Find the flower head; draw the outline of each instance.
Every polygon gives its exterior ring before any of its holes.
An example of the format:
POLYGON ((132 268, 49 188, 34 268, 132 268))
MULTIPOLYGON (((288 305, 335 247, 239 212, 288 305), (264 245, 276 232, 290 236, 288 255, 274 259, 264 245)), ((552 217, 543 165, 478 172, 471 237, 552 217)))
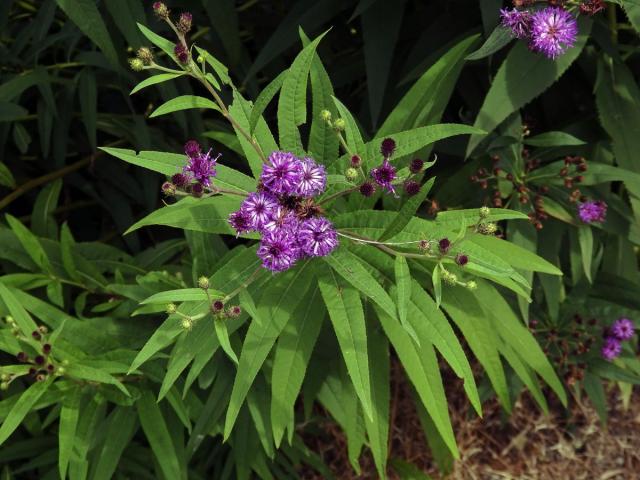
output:
POLYGON ((420 159, 417 158, 412 160, 409 166, 409 169, 411 173, 416 174, 420 172, 424 167, 424 161, 420 159))
POLYGON ((214 158, 211 158, 211 151, 204 153, 199 153, 193 156, 190 156, 187 166, 184 167, 183 173, 188 175, 199 183, 205 186, 211 186, 211 178, 216 176, 216 171, 215 166, 220 155, 214 158))
POLYGON ((610 361, 619 356, 621 352, 621 343, 617 338, 613 337, 607 337, 604 341, 603 345, 601 349, 601 355, 605 360, 610 361))
POLYGON ((293 153, 287 152, 275 151, 269 157, 269 163, 264 165, 261 177, 261 181, 265 188, 275 195, 292 195, 296 193, 297 187, 300 183, 302 171, 302 163, 293 153))
POLYGON ((273 232, 279 230, 284 230, 295 236, 300 225, 300 219, 291 211, 282 206, 278 206, 274 211, 271 220, 265 223, 262 229, 265 232, 273 232))
POLYGON ((192 14, 188 12, 183 12, 180 16, 178 21, 176 27, 178 31, 184 34, 191 30, 192 22, 192 14))
POLYGON ((617 339, 621 341, 628 340, 632 338, 635 332, 635 329, 633 323, 630 319, 626 318, 620 318, 612 324, 610 330, 611 334, 617 339))
POLYGON ((532 17, 529 11, 523 10, 518 10, 514 8, 510 10, 506 9, 501 9, 500 12, 502 26, 510 30, 513 37, 518 38, 525 38, 530 35, 532 17))
POLYGON ((365 197, 370 197, 374 194, 376 189, 374 184, 371 182, 364 182, 359 188, 359 192, 365 197))
POLYGON ((531 22, 531 48, 535 51, 539 51, 549 58, 554 59, 565 52, 567 48, 572 47, 576 41, 578 30, 576 19, 572 14, 562 8, 556 7, 547 7, 533 14, 531 22))
POLYGON ((383 188, 394 193, 395 195, 395 190, 392 184, 396 177, 396 169, 389 162, 386 157, 383 162, 380 166, 375 168, 371 170, 371 175, 375 182, 383 188))
POLYGON ((578 204, 578 214, 581 220, 586 223, 601 223, 606 220, 607 204, 603 201, 589 201, 578 204))
POLYGON ((184 150, 186 155, 190 157, 194 157, 199 155, 201 152, 201 147, 199 143, 195 140, 190 140, 185 143, 184 150))
POLYGON ((388 158, 392 156, 395 151, 396 147, 396 142, 391 138, 386 138, 382 141, 381 145, 380 150, 383 157, 388 158))
POLYGON ((245 210, 241 209, 229 215, 228 221, 231 226, 235 229, 238 235, 254 230, 252 219, 248 212, 245 210))
POLYGON ((190 58, 189 52, 185 46, 181 43, 180 42, 175 45, 174 49, 174 53, 176 57, 176 58, 181 64, 185 65, 189 62, 189 58, 190 58))
POLYGON ((446 254, 449 250, 451 247, 451 241, 447 238, 442 238, 438 243, 439 250, 442 254, 446 254))
POLYGON ((331 222, 323 217, 316 217, 304 221, 298 230, 297 239, 300 247, 304 253, 310 256, 325 256, 331 253, 337 247, 338 243, 337 234, 331 222))
POLYGON ((324 166, 316 164, 311 158, 306 158, 300 162, 300 178, 295 192, 299 195, 308 197, 318 195, 324 191, 326 184, 326 174, 324 166))
POLYGON ((265 225, 272 220, 274 215, 278 210, 279 205, 277 199, 272 195, 266 192, 255 192, 250 194, 242 203, 240 211, 244 212, 249 218, 252 229, 261 231, 265 225))
POLYGON ((287 231, 283 229, 270 232, 266 232, 263 236, 256 254, 262 261, 262 266, 274 272, 279 272, 284 271, 293 266, 299 257, 300 252, 294 237, 287 231))
POLYGON ((421 185, 420 183, 413 180, 407 180, 403 185, 405 192, 408 196, 414 196, 419 193, 421 189, 421 185))

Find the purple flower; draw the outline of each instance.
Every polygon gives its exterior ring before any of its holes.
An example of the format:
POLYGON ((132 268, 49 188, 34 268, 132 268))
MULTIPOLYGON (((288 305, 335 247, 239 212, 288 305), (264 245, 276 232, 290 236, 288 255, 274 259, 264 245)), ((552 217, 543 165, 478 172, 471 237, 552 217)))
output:
POLYGON ((386 158, 385 158, 382 164, 378 167, 372 169, 370 173, 375 182, 383 188, 394 193, 395 195, 395 190, 392 184, 396 177, 396 169, 390 164, 386 158))
POLYGON ((299 249, 295 240, 291 233, 285 230, 278 230, 271 232, 266 232, 263 236, 257 252, 258 257, 262 260, 262 266, 274 272, 279 272, 284 271, 293 266, 299 257, 299 249))
POLYGON ((299 229, 297 237, 300 247, 304 253, 310 256, 325 256, 331 253, 337 247, 338 243, 337 234, 330 221, 323 217, 317 217, 303 221, 299 229))
POLYGON ((324 166, 316 164, 311 158, 305 158, 301 163, 301 172, 299 182, 297 186, 296 192, 298 195, 310 197, 320 194, 324 191, 326 184, 326 174, 324 166))
POLYGON ((241 206, 241 210, 247 215, 250 220, 252 228, 256 230, 262 230, 265 224, 271 221, 279 206, 277 199, 271 194, 264 192, 253 192, 244 201, 241 206))
POLYGON ((635 332, 634 326, 631 320, 627 318, 620 318, 612 324, 610 330, 611 334, 617 339, 621 341, 628 340, 632 338, 635 332))
POLYGON ((578 214, 581 220, 586 223, 593 223, 595 222, 600 223, 604 222, 606 218, 607 208, 607 204, 603 201, 588 201, 578 205, 578 214))
POLYGON ((554 59, 565 52, 567 48, 572 47, 576 41, 578 30, 576 19, 570 12, 558 7, 548 7, 534 13, 531 22, 531 46, 534 51, 539 51, 549 58, 554 59))
POLYGON ((229 215, 228 223, 235 229, 238 235, 248 232, 254 229, 252 219, 246 210, 241 209, 229 215))
POLYGON ((190 157, 194 157, 200 154, 201 152, 201 147, 197 141, 195 140, 190 140, 188 141, 187 141, 184 147, 185 154, 190 157))
POLYGON ((531 28, 531 20, 532 20, 530 12, 526 10, 522 11, 515 9, 507 10, 509 9, 502 9, 500 10, 502 26, 509 29, 513 37, 518 38, 525 38, 529 36, 531 28))
POLYGON ((601 349, 601 355, 605 360, 610 361, 619 356, 621 352, 621 346, 620 342, 617 338, 611 337, 607 337, 604 341, 603 345, 601 349))
POLYGON ((261 177, 262 184, 272 193, 279 195, 292 195, 296 193, 296 188, 300 182, 302 166, 301 162, 293 153, 287 152, 275 151, 269 157, 269 164, 264 165, 261 177))
POLYGON ((210 186, 211 182, 211 178, 216 176, 216 170, 215 168, 217 160, 220 156, 220 153, 216 158, 211 158, 211 151, 204 153, 199 153, 194 156, 190 156, 188 164, 184 168, 183 172, 199 183, 205 186, 210 186))
POLYGON ((274 232, 280 230, 285 230, 295 236, 300 225, 300 221, 294 213, 279 205, 274 212, 271 219, 263 225, 263 233, 270 232, 274 232))

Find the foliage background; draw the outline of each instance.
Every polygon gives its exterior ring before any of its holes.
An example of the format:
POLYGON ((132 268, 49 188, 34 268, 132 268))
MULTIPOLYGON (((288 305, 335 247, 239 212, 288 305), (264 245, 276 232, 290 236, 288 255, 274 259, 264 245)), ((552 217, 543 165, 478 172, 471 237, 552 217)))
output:
MULTIPOLYGON (((142 77, 127 69, 126 58, 147 42, 136 26, 137 21, 168 37, 167 27, 151 16, 149 6, 138 0, 3 1, 0 7, 0 209, 29 226, 42 245, 44 255, 10 218, 0 232, 3 283, 24 307, 55 331, 67 317, 65 334, 77 337, 67 347, 86 363, 76 375, 92 382, 111 384, 124 373, 118 363, 131 364, 131 353, 140 350, 158 324, 158 316, 142 314, 134 324, 128 318, 144 297, 161 290, 192 285, 200 270, 213 268, 233 242, 222 243, 219 236, 183 235, 178 231, 157 226, 122 235, 133 223, 162 205, 158 190, 164 177, 107 157, 97 146, 179 152, 186 138, 198 138, 223 149, 224 164, 246 171, 235 135, 218 116, 191 110, 157 118, 148 117, 159 104, 181 94, 204 94, 184 78, 128 95, 142 77), (203 258, 206 265, 190 268, 194 257, 203 258)), ((300 49, 298 25, 312 38, 331 27, 318 49, 338 96, 354 115, 366 137, 372 138, 412 85, 463 41, 470 53, 494 30, 502 2, 494 1, 245 1, 220 0, 169 4, 177 11, 192 11, 197 27, 190 37, 228 65, 235 84, 246 98, 256 98, 264 86, 290 65, 300 49)), ((215 437, 197 438, 218 420, 201 409, 219 406, 204 395, 223 395, 210 387, 215 371, 199 381, 200 392, 184 401, 175 393, 157 406, 153 400, 163 376, 162 363, 150 363, 146 381, 156 386, 141 390, 137 410, 114 389, 86 390, 60 404, 64 391, 37 406, 40 413, 29 413, 0 453, 7 475, 38 472, 41 478, 58 474, 61 447, 72 477, 108 478, 122 453, 121 471, 147 476, 177 471, 194 476, 249 474, 245 448, 230 448, 251 439, 234 437, 230 446, 215 437), (122 422, 131 428, 117 432, 123 451, 101 455, 122 422), (158 451, 175 460, 157 465, 158 451), (67 442, 56 448, 60 432, 67 442), (73 422, 81 404, 83 414, 73 422), (166 425, 151 433, 152 425, 166 425)), ((522 71, 510 72, 501 93, 514 102, 497 122, 510 118, 497 132, 519 131, 521 118, 509 116, 526 103, 522 115, 532 135, 561 130, 583 140, 585 145, 557 148, 542 159, 551 160, 570 154, 640 173, 636 156, 639 128, 637 73, 640 69, 637 44, 638 13, 632 2, 625 2, 629 19, 619 7, 613 20, 604 13, 593 19, 589 42, 576 61, 545 79, 524 76, 522 71)), ((530 315, 561 324, 577 310, 591 310, 610 316, 639 310, 636 247, 640 238, 635 214, 639 182, 621 172, 607 172, 594 192, 608 199, 616 222, 587 248, 567 233, 560 250, 547 250, 527 228, 514 235, 517 242, 541 254, 567 272, 565 280, 536 280, 530 315), (586 258, 592 267, 587 275, 583 265, 586 258)), ((473 124, 498 70, 509 52, 508 47, 482 60, 465 62, 462 55, 446 63, 437 88, 418 100, 430 104, 427 116, 416 119, 416 126, 444 122, 473 124)), ((488 161, 488 144, 483 144, 466 163, 467 137, 437 143, 436 182, 430 196, 443 208, 477 207, 485 202, 486 192, 470 186, 468 176, 488 161)), ((299 443, 284 454, 277 469, 285 471, 300 460, 318 464, 318 460, 299 443)), ((13 383, 1 402, 0 417, 5 418, 25 385, 13 383)), ((605 372, 607 377, 635 383, 640 372, 635 368, 605 372)), ((18 353, 6 327, 2 342, 7 356, 18 353)), ((277 113, 274 104, 265 111, 265 118, 274 125, 277 113)), ((567 227, 561 221, 551 221, 545 234, 567 227)), ((597 399, 602 385, 591 382, 591 396, 597 399)), ((250 422, 253 413, 244 412, 243 421, 250 422)), ((357 459, 359 448, 355 439, 353 458, 357 459)), ((499 97, 496 106, 510 103, 499 97)))

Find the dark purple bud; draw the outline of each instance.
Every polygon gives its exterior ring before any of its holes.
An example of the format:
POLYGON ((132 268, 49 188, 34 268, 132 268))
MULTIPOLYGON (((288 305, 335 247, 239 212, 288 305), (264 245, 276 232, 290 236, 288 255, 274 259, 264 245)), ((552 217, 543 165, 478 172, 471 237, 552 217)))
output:
POLYGON ((17 356, 16 354, 17 361, 25 363, 28 359, 28 357, 26 353, 24 352, 18 352, 17 356))
POLYGON ((36 369, 32 367, 32 368, 29 369, 29 375, 35 375, 37 371, 36 369))
POLYGON ((228 317, 233 318, 237 318, 242 312, 242 310, 240 306, 236 305, 228 309, 227 313, 228 317))
POLYGON ((353 155, 351 158, 351 166, 355 168, 358 168, 361 164, 362 163, 361 158, 359 155, 353 155))
POLYGON ((54 365, 50 364, 47 365, 47 369, 49 372, 53 372, 55 368, 54 365))
POLYGON ((176 27, 178 31, 184 34, 190 31, 192 26, 192 14, 188 12, 183 12, 180 16, 178 21, 176 27))
POLYGON ((420 159, 415 159, 411 161, 409 168, 411 172, 411 173, 416 174, 423 170, 424 165, 424 161, 420 159))
POLYGON ((451 241, 447 238, 442 238, 438 243, 439 249, 442 254, 446 254, 449 250, 451 246, 451 241))
POLYGON ((46 343, 43 346, 43 353, 48 355, 51 351, 52 348, 50 344, 46 343))
POLYGON ((456 264, 458 264, 460 266, 465 266, 468 262, 469 260, 467 255, 463 254, 457 254, 455 258, 456 264))
POLYGON ((417 182, 412 180, 409 180, 404 183, 404 189, 407 195, 409 196, 413 196, 419 193, 421 188, 421 184, 417 182))
POLYGON ((169 11, 166 5, 162 2, 157 1, 153 3, 153 9, 156 14, 161 18, 166 19, 169 15, 169 11))
POLYGON ((189 61, 190 56, 189 53, 187 49, 182 43, 177 43, 174 49, 174 53, 176 57, 176 58, 181 64, 186 65, 189 61))
POLYGON ((188 184, 189 180, 187 176, 181 173, 176 173, 178 174, 173 175, 171 179, 171 183, 172 183, 177 187, 184 187, 188 184))
POLYGON ((375 192, 375 186, 370 182, 365 182, 360 186, 359 190, 361 194, 365 197, 371 197, 375 192))
POLYGON ((184 148, 185 154, 190 157, 196 157, 201 154, 201 147, 199 143, 195 140, 190 140, 185 143, 184 148))
POLYGON ((203 185, 201 183, 197 183, 192 186, 192 194, 196 197, 201 197, 203 193, 204 189, 203 185))
POLYGON ((32 336, 34 339, 39 340, 41 339, 41 335, 39 331, 36 330, 32 332, 32 336))
POLYGON ((44 356, 40 355, 39 355, 35 357, 35 363, 38 365, 43 365, 45 361, 45 360, 44 356))
POLYGON ((394 152, 396 148, 396 142, 391 138, 386 138, 382 141, 380 149, 382 155, 386 158, 388 158, 393 155, 394 152))
POLYGON ((176 187, 173 183, 169 182, 164 182, 161 187, 161 192, 168 196, 172 196, 175 195, 176 191, 176 187))
POLYGON ((224 304, 221 300, 217 300, 213 302, 211 306, 211 309, 214 314, 220 313, 224 308, 224 304))

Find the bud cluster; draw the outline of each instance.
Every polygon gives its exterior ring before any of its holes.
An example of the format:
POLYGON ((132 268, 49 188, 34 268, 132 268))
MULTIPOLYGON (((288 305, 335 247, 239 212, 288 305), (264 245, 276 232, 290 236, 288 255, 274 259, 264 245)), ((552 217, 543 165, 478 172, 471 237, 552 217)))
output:
MULTIPOLYGON (((52 375, 59 376, 64 374, 65 370, 63 366, 58 365, 52 354, 53 349, 52 345, 48 340, 49 332, 46 326, 39 326, 36 330, 32 331, 30 336, 33 341, 37 342, 37 349, 38 353, 32 357, 24 351, 17 352, 16 359, 19 363, 31 365, 28 372, 30 377, 36 381, 44 381, 52 375)), ((12 317, 6 317, 6 323, 11 326, 13 334, 20 340, 26 341, 28 340, 21 336, 20 331, 12 317)), ((0 389, 6 390, 11 382, 15 377, 10 374, 3 374, 0 385, 0 389)), ((68 362, 62 362, 62 364, 68 364, 68 362)))

